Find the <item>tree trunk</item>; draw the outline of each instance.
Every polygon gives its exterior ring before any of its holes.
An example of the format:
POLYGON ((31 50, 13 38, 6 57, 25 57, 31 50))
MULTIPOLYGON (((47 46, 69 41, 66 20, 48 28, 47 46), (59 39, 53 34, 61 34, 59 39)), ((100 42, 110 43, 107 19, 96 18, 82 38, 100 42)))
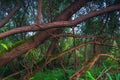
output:
MULTIPOLYGON (((17 47, 8 52, 7 52, 2 56, 0 58, 0 62, 1 60, 0 65, 1 66, 8 64, 7 63, 23 54, 24 53, 25 53, 30 50, 35 48, 39 45, 43 43, 45 40, 49 39, 50 36, 52 36, 47 33, 46 32, 46 31, 52 34, 53 33, 57 32, 59 29, 53 28, 55 29, 50 29, 45 31, 41 31, 37 34, 34 36, 35 37, 29 40, 17 47)), ((80 9, 83 5, 89 1, 90 0, 77 0, 73 3, 60 14, 55 20, 56 21, 68 20, 76 11, 80 9)))

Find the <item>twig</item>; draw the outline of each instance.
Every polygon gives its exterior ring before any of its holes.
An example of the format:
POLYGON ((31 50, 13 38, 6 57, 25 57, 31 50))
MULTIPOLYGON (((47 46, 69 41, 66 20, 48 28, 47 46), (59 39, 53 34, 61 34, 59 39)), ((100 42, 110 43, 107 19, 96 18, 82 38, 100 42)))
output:
POLYGON ((9 75, 9 76, 6 77, 1 80, 8 80, 8 78, 10 78, 21 73, 21 72, 25 70, 26 69, 19 71, 9 75))

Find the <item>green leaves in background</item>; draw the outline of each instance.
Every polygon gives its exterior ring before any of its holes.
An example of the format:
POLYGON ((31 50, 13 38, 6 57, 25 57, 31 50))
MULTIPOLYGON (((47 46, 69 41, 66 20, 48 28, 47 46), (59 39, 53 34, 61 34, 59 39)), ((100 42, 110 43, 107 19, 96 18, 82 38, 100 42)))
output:
POLYGON ((8 50, 8 48, 6 44, 2 43, 0 44, 4 49, 8 50))

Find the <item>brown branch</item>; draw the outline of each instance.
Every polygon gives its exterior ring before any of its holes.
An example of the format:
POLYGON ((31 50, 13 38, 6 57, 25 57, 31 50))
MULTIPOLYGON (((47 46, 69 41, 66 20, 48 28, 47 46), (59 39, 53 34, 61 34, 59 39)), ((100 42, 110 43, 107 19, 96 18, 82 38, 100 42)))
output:
POLYGON ((96 36, 87 36, 77 35, 70 33, 65 33, 67 34, 61 33, 63 34, 59 34, 49 37, 51 38, 64 37, 68 37, 81 38, 90 38, 92 39, 96 36))
MULTIPOLYGON (((36 72, 44 67, 51 62, 57 59, 62 57, 66 54, 80 48, 81 47, 85 46, 89 44, 94 44, 95 42, 87 42, 83 44, 81 44, 79 45, 69 49, 59 54, 54 56, 55 55, 51 55, 49 59, 48 58, 47 62, 45 61, 44 63, 40 64, 39 68, 38 66, 36 67, 38 67, 36 71, 35 69, 32 75, 36 72)), ((105 54, 101 54, 103 57, 105 55, 110 57, 117 61, 119 61, 119 59, 117 59, 110 55, 105 54)), ((95 43, 97 44, 101 44, 98 42, 95 43)))
POLYGON ((54 46, 56 45, 56 41, 57 41, 55 38, 54 41, 50 44, 50 48, 49 46, 48 49, 45 55, 45 59, 47 63, 48 59, 52 56, 52 51, 56 49, 55 48, 54 46))
MULTIPOLYGON (((89 44, 95 44, 93 43, 100 45, 98 44, 102 44, 98 42, 94 43, 96 42, 87 42, 82 44, 81 44, 67 50, 61 53, 56 56, 51 56, 48 61, 47 63, 46 61, 46 64, 50 63, 50 62, 63 56, 67 53, 68 53, 80 48, 81 47, 85 46, 89 44)), ((108 56, 112 58, 113 58, 113 56, 108 56)), ((109 55, 105 54, 104 55, 108 55, 107 56, 109 55)), ((103 55, 103 54, 100 54, 102 55, 103 55)))
MULTIPOLYGON (((88 38, 93 39, 97 37, 98 38, 104 39, 107 40, 117 40, 115 38, 111 38, 106 36, 85 36, 79 35, 75 35, 71 33, 64 33, 66 34, 63 33, 61 34, 57 34, 53 36, 49 37, 51 38, 64 37, 68 37, 81 38, 88 38)), ((114 47, 114 45, 113 44, 109 44, 101 43, 98 44, 98 42, 94 42, 94 44, 104 46, 109 46, 114 47)), ((117 46, 120 46, 120 44, 117 44, 117 46)))
MULTIPOLYGON (((89 44, 93 44, 95 42, 86 42, 88 43, 77 45, 79 46, 76 46, 65 51, 55 56, 52 55, 49 59, 49 61, 48 59, 46 63, 46 60, 44 63, 40 64, 38 68, 35 70, 34 71, 32 75, 31 73, 31 76, 39 70, 41 69, 51 62, 59 58, 60 58, 69 52, 73 51, 79 48, 89 44)), ((27 74, 26 76, 28 76, 27 74)))
POLYGON ((5 17, 1 22, 0 20, 0 28, 4 26, 9 20, 17 11, 18 10, 20 9, 20 4, 17 4, 15 8, 5 17))
POLYGON ((81 17, 79 17, 72 21, 56 21, 51 23, 40 25, 35 24, 31 26, 24 26, 19 28, 15 28, 6 32, 0 34, 0 38, 3 38, 10 35, 17 33, 31 31, 41 30, 45 30, 53 28, 57 28, 70 27, 72 26, 75 27, 73 26, 79 23, 92 17, 94 17, 101 14, 113 11, 118 10, 120 10, 120 5, 116 5, 114 6, 108 7, 100 10, 98 11, 92 12, 81 17))
POLYGON ((38 11, 37 20, 37 24, 42 24, 42 0, 38 0, 38 11))
MULTIPOLYGON (((32 75, 36 72, 44 67, 51 62, 57 59, 62 57, 66 54, 80 48, 81 47, 85 46, 89 44, 94 44, 94 42, 86 42, 86 43, 78 45, 63 52, 59 54, 54 56, 53 54, 49 59, 49 61, 48 59, 46 63, 46 61, 43 63, 38 66, 40 67, 36 66, 39 67, 35 70, 34 71, 32 75)), ((117 61, 120 61, 120 59, 117 59, 110 55, 104 54, 100 54, 102 55, 98 55, 98 58, 100 56, 104 56, 105 55, 110 57, 117 61)), ((96 42, 96 44, 101 44, 98 42, 96 42)))
MULTIPOLYGON (((28 40, 22 44, 14 48, 8 52, 4 53, 5 54, 1 56, 0 59, 1 63, 0 61, 0 66, 4 66, 5 65, 14 59, 25 53, 31 49, 33 49, 40 45, 41 44, 48 39, 49 39, 50 35, 49 35, 45 32, 44 31, 40 31, 39 33, 34 36, 34 37, 28 40)), ((67 20, 77 11, 86 3, 90 1, 91 0, 78 0, 76 1, 66 8, 59 16, 55 18, 55 21, 67 20)), ((53 33, 54 31, 54 33, 58 30, 56 28, 54 29, 47 30, 49 33, 53 33)))
POLYGON ((63 64, 63 58, 60 59, 60 64, 64 73, 67 74, 68 74, 66 70, 65 69, 64 65, 63 64))
POLYGON ((89 38, 93 39, 97 37, 97 38, 107 40, 116 40, 120 38, 113 38, 105 36, 86 36, 75 34, 77 35, 70 33, 62 33, 60 34, 54 34, 54 36, 49 37, 51 38, 64 37, 68 37, 81 38, 89 38))
MULTIPOLYGON (((71 7, 72 5, 76 4, 75 6, 72 8, 72 10, 70 10, 69 8, 67 8, 63 11, 64 12, 64 15, 62 15, 58 17, 59 18, 59 21, 64 20, 65 21, 65 18, 66 20, 69 20, 71 16, 73 15, 74 12, 75 12, 75 10, 79 10, 84 4, 92 0, 78 0, 74 2, 71 4, 71 7), (78 2, 79 4, 77 4, 78 2), (66 16, 65 15, 66 15, 66 16)), ((52 52, 53 54, 54 50, 53 49, 55 49, 56 43, 58 42, 58 39, 56 39, 56 41, 53 40, 51 44, 49 47, 48 51, 52 52), (52 48, 50 48, 52 46, 52 48)), ((59 28, 58 30, 57 28, 55 29, 56 30, 54 33, 59 34, 59 33, 62 33, 63 30, 64 30, 63 28, 62 29, 59 28)), ((58 21, 57 19, 54 20, 58 21)), ((52 20, 50 19, 50 21, 52 20)), ((50 1, 51 2, 51 1, 50 1)), ((51 4, 51 3, 50 3, 51 4)), ((50 16, 49 17, 50 17, 50 16)))
POLYGON ((52 22, 53 21, 53 17, 52 14, 53 10, 52 3, 53 5, 53 0, 48 0, 48 22, 52 22))
POLYGON ((21 73, 23 70, 21 71, 19 71, 9 75, 8 76, 3 78, 2 80, 8 80, 8 79, 21 73))
POLYGON ((107 22, 109 17, 108 18, 108 14, 106 14, 104 18, 106 19, 103 19, 102 20, 100 24, 102 25, 100 25, 100 29, 98 33, 96 34, 100 35, 101 35, 101 34, 105 28, 107 22), (105 22, 103 21, 105 20, 105 22))
POLYGON ((99 57, 104 56, 109 57, 115 60, 118 60, 112 56, 114 55, 104 54, 98 54, 94 56, 91 61, 87 63, 84 65, 83 66, 81 69, 77 70, 77 72, 76 72, 71 76, 69 80, 77 80, 75 79, 79 78, 87 71, 92 67, 99 58, 99 57))
POLYGON ((89 44, 94 44, 94 42, 86 42, 88 43, 81 44, 67 50, 59 54, 57 55, 59 56, 51 56, 51 57, 46 64, 50 63, 50 62, 63 56, 67 53, 68 53, 77 49, 79 49, 79 48, 89 44))

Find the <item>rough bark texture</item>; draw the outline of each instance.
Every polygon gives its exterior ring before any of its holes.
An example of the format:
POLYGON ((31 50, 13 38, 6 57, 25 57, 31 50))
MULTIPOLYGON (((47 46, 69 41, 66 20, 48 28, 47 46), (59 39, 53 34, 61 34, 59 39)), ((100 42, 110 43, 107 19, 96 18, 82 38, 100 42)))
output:
MULTIPOLYGON (((24 53, 25 53, 30 50, 35 48, 39 45, 43 43, 44 41, 50 37, 51 36, 47 34, 49 33, 46 33, 46 31, 41 31, 39 33, 35 35, 33 39, 31 39, 19 46, 6 53, 2 56, 0 58, 0 62, 1 60, 0 65, 1 66, 2 66, 6 64, 15 58, 16 58, 23 54, 24 53)), ((63 13, 59 14, 61 15, 59 16, 54 20, 57 21, 64 20, 68 20, 76 11, 80 9, 83 5, 89 1, 90 0, 78 0, 76 1, 72 4, 66 9, 65 9, 63 13)), ((58 29, 50 29, 49 31, 48 29, 47 32, 51 33, 56 33, 54 32, 58 29)))

